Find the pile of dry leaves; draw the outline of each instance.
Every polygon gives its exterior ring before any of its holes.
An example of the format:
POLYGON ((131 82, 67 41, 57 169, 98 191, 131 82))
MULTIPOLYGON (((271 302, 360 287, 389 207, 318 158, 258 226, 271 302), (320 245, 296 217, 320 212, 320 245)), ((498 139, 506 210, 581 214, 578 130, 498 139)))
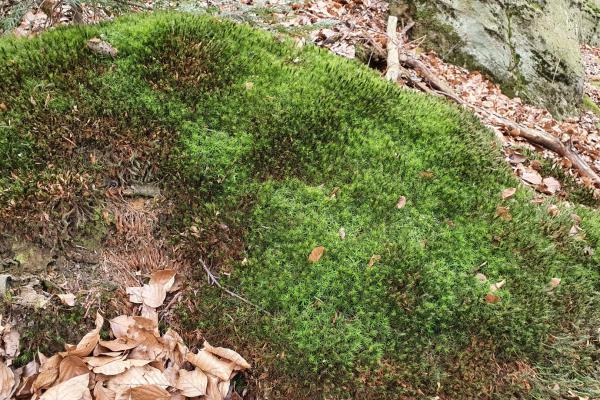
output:
POLYGON ((229 396, 231 379, 240 371, 250 368, 250 364, 236 352, 227 348, 211 346, 208 342, 204 342, 203 348, 196 352, 189 350, 178 333, 171 329, 160 335, 156 308, 162 305, 168 293, 178 290, 178 278, 175 270, 160 270, 151 274, 149 282, 141 287, 127 288, 131 301, 141 304, 142 316, 132 316, 122 315, 110 320, 110 339, 103 341, 101 333, 105 319, 97 313, 95 329, 86 334, 77 345, 66 345, 65 351, 48 357, 38 352, 38 360, 34 360, 20 368, 12 368, 12 362, 18 354, 19 344, 19 334, 8 325, 1 328, 4 347, 1 352, 4 362, 0 363, 0 399, 79 400, 93 399, 168 400, 195 398, 222 400, 229 396))

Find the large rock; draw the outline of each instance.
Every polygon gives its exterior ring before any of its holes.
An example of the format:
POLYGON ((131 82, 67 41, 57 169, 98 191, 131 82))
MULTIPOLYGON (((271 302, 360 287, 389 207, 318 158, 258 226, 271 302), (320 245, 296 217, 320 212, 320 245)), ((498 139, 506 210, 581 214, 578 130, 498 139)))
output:
POLYGON ((503 91, 509 95, 521 97, 534 104, 544 106, 557 116, 563 116, 575 112, 582 99, 584 73, 579 50, 579 41, 582 36, 581 23, 585 18, 589 27, 584 35, 597 38, 592 18, 588 13, 584 16, 579 10, 589 8, 592 0, 512 0, 408 0, 397 7, 392 7, 392 12, 399 10, 408 12, 417 20, 416 35, 426 35, 427 43, 444 57, 455 63, 463 65, 471 69, 479 69, 501 85, 503 91), (402 4, 407 4, 407 9, 402 9, 402 4))
POLYGON ((572 0, 571 3, 572 12, 574 13, 576 20, 580 42, 588 44, 596 47, 600 47, 600 0, 572 0))

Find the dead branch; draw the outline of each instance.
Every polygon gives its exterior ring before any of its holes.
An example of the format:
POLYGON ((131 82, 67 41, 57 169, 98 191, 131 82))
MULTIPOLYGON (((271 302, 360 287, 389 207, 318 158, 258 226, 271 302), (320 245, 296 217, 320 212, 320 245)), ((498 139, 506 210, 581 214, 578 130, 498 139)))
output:
POLYGON ((397 23, 398 21, 396 16, 388 16, 387 35, 388 39, 387 44, 387 69, 385 77, 389 80, 396 83, 400 76, 400 67, 399 54, 397 46, 397 33, 396 35, 397 23))
POLYGON ((251 302, 243 297, 221 285, 217 279, 207 266, 205 262, 200 258, 200 262, 208 276, 209 284, 213 284, 231 296, 236 298, 245 303, 252 306, 265 313, 271 315, 268 311, 261 307, 251 302))
MULTIPOLYGON (((465 101, 455 94, 452 88, 443 81, 437 78, 433 72, 423 63, 404 51, 400 51, 398 57, 400 64, 411 68, 416 71, 418 75, 440 94, 482 115, 487 115, 494 118, 495 122, 502 127, 513 136, 521 137, 529 142, 554 152, 560 156, 568 159, 577 170, 584 176, 589 178, 595 185, 600 186, 600 177, 580 155, 573 149, 569 146, 565 146, 558 138, 546 132, 536 129, 528 127, 508 119, 492 111, 476 106, 465 101)), ((397 40, 390 46, 392 39, 390 32, 393 28, 393 35, 394 39, 397 20, 395 21, 391 17, 388 20, 388 63, 390 59, 389 51, 398 51, 397 40)), ((406 76, 414 86, 424 91, 429 92, 423 88, 423 83, 415 80, 407 74, 406 76)), ((386 73, 386 78, 390 79, 386 73)))

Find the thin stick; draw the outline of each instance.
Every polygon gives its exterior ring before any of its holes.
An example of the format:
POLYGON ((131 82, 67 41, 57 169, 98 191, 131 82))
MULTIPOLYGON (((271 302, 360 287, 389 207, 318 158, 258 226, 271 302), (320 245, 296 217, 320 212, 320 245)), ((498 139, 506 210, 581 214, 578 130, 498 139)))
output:
POLYGON ((208 276, 209 284, 214 284, 226 293, 233 297, 234 297, 245 303, 250 305, 271 316, 271 313, 259 306, 253 303, 241 296, 236 293, 231 291, 220 284, 220 283, 207 266, 205 262, 201 259, 199 259, 200 262, 208 276))

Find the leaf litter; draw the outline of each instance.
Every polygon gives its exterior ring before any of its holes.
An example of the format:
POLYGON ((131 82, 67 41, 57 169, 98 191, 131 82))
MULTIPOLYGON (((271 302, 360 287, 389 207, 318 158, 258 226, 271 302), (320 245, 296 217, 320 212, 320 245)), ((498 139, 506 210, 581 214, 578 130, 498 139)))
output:
MULTIPOLYGON (((160 335, 156 311, 153 319, 142 316, 120 315, 107 321, 112 340, 101 340, 101 331, 106 324, 103 316, 97 312, 94 329, 89 332, 75 345, 67 344, 64 351, 48 357, 38 352, 38 357, 24 367, 13 368, 13 361, 19 354, 19 333, 8 324, 0 327, 3 346, 0 352, 0 400, 9 399, 67 400, 108 399, 182 399, 203 396, 208 399, 223 400, 228 394, 231 380, 240 372, 252 367, 237 351, 222 347, 216 347, 205 341, 197 353, 188 348, 179 334, 171 329, 160 335)), ((177 290, 175 270, 166 269, 153 272, 148 283, 134 291, 140 293, 139 299, 144 307, 154 310, 163 305, 166 295, 177 290)))

